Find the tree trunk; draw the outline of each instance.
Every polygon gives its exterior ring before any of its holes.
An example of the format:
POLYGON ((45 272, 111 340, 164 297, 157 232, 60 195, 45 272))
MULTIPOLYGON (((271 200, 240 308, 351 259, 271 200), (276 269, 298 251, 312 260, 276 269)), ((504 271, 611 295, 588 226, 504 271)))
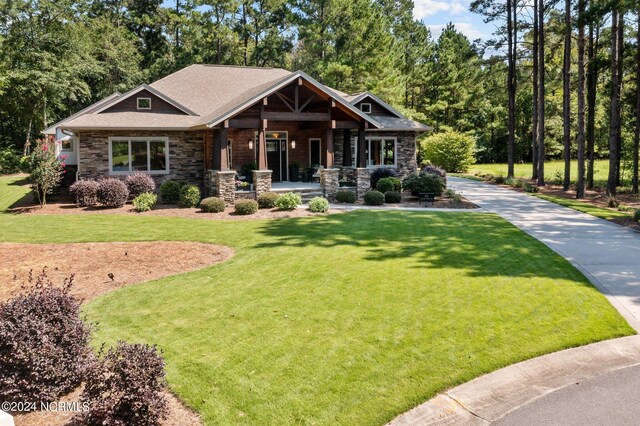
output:
POLYGON ((571 0, 565 0, 565 28, 564 47, 563 70, 563 131, 564 153, 564 168, 563 191, 569 190, 570 184, 571 156, 571 129, 570 116, 571 96, 570 79, 571 57, 571 38, 572 34, 571 21, 571 0))
POLYGON ((538 175, 538 186, 545 186, 544 164, 545 162, 545 87, 545 45, 544 13, 545 9, 544 4, 544 0, 539 0, 538 15, 539 28, 538 33, 539 44, 538 49, 539 59, 538 64, 539 68, 538 75, 539 79, 538 90, 538 175))
POLYGON ((538 61, 538 12, 538 0, 533 0, 533 13, 534 17, 533 32, 533 48, 532 52, 533 56, 533 73, 532 77, 533 83, 533 94, 532 143, 532 180, 538 180, 538 148, 537 144, 538 134, 538 61))
POLYGON ((580 199, 585 197, 585 68, 585 29, 584 24, 585 0, 579 0, 578 3, 578 92, 578 115, 577 119, 578 123, 577 135, 578 161, 578 169, 576 198, 580 199))
POLYGON ((29 123, 26 137, 23 150, 23 156, 26 156, 30 154, 31 135, 33 124, 33 116, 30 117, 29 123))
POLYGON ((621 186, 621 169, 622 147, 622 133, 621 118, 622 96, 622 88, 624 77, 623 71, 624 45, 624 15, 625 11, 621 8, 619 11, 618 34, 618 40, 617 44, 618 56, 618 90, 619 101, 618 102, 618 120, 617 135, 616 139, 617 143, 617 156, 616 179, 617 186, 621 186))
POLYGON ((515 23, 513 19, 512 11, 514 7, 515 0, 507 0, 507 24, 508 64, 508 115, 509 113, 508 122, 508 177, 514 177, 514 152, 515 130, 515 48, 514 31, 515 23))
MULTIPOLYGON (((587 130, 587 188, 591 189, 594 185, 593 178, 594 174, 595 146, 595 112, 596 106, 598 67, 596 62, 596 58, 598 53, 598 49, 600 25, 597 21, 595 24, 592 17, 589 23, 589 39, 587 79, 587 101, 588 107, 587 130)), ((590 9, 593 7, 590 3, 590 9)))
POLYGON ((619 105, 620 95, 619 91, 620 89, 618 71, 618 17, 619 13, 616 7, 612 10, 611 29, 611 72, 612 76, 610 116, 609 141, 609 170, 607 186, 607 193, 612 196, 616 196, 618 145, 617 140, 618 130, 620 126, 620 112, 619 105))
POLYGON ((635 119, 635 126, 633 154, 633 175, 632 190, 633 194, 638 194, 639 190, 638 185, 639 187, 639 159, 640 137, 640 5, 637 11, 638 16, 637 27, 636 50, 636 96, 635 119))

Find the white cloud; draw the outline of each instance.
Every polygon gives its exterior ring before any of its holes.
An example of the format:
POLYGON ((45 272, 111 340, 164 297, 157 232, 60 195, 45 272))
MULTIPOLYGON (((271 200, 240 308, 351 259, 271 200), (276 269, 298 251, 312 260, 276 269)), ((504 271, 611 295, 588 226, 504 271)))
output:
MULTIPOLYGON (((453 22, 453 24, 457 30, 472 40, 481 39, 487 38, 487 34, 484 33, 478 29, 472 24, 465 22, 453 22)), ((431 31, 434 39, 437 39, 446 26, 446 24, 442 25, 438 24, 432 25, 427 25, 431 31)))
POLYGON ((459 15, 468 11, 469 0, 415 0, 413 14, 416 19, 420 19, 440 13, 445 13, 453 15, 459 15))

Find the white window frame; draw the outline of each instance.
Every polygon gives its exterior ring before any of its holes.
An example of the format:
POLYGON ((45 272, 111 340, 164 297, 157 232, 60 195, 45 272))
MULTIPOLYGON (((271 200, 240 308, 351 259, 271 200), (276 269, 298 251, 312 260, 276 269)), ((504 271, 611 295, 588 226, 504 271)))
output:
POLYGON ((168 174, 170 169, 169 160, 170 162, 169 147, 169 142, 168 137, 132 137, 125 136, 121 137, 108 137, 108 150, 109 172, 112 175, 126 175, 138 172, 153 175, 161 175, 168 174), (129 170, 127 171, 113 171, 112 145, 114 141, 120 142, 125 140, 128 142, 129 170), (147 170, 132 170, 131 149, 132 141, 146 141, 147 149, 147 170), (164 170, 150 170, 150 141, 163 141, 165 145, 164 149, 166 161, 164 170))
POLYGON ((60 151, 63 152, 74 152, 75 142, 75 137, 72 137, 68 140, 69 144, 69 148, 64 148, 64 141, 61 142, 60 147, 60 151))
MULTIPOLYGON (((372 136, 365 138, 366 142, 367 152, 367 168, 397 168, 397 160, 398 162, 397 153, 397 137, 372 136), (394 145, 394 165, 385 165, 383 164, 379 165, 375 165, 371 164, 371 141, 375 140, 393 141, 394 145)), ((381 147, 380 156, 383 157, 382 152, 382 145, 381 147)))
POLYGON ((151 110, 151 108, 152 102, 150 97, 137 97, 136 100, 136 105, 138 110, 151 110), (140 107, 140 101, 142 100, 147 100, 149 103, 149 107, 140 107))
POLYGON ((360 107, 361 112, 368 114, 371 114, 372 104, 370 103, 362 103, 361 102, 360 107), (364 109, 365 104, 367 107, 368 105, 368 111, 364 109))

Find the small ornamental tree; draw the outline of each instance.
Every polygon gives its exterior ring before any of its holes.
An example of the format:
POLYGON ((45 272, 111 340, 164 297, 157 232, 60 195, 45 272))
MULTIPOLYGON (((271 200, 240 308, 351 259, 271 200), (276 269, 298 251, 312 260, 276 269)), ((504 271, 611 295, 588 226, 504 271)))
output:
POLYGON ((36 147, 32 152, 28 159, 29 178, 31 183, 31 187, 38 198, 39 203, 43 208, 46 204, 46 199, 47 195, 52 193, 61 183, 64 172, 65 165, 57 160, 55 154, 55 143, 50 140, 38 140, 36 147))
POLYGON ((422 155, 425 160, 434 165, 442 168, 448 172, 466 172, 474 161, 475 140, 470 136, 460 133, 452 131, 437 133, 425 138, 421 143, 422 155))

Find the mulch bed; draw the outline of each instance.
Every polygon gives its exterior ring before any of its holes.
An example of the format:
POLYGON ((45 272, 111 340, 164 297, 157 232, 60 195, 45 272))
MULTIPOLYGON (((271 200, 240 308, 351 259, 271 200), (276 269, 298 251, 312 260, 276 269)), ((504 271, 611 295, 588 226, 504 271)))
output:
POLYGON ((146 242, 81 243, 65 244, 34 244, 0 243, 0 284, 0 301, 5 300, 20 292, 22 285, 27 283, 30 269, 36 276, 44 267, 54 283, 60 283, 71 274, 75 274, 74 283, 70 292, 83 299, 92 299, 103 293, 125 286, 202 268, 229 259, 233 254, 233 250, 227 247, 195 242, 170 242, 156 241, 146 242))

